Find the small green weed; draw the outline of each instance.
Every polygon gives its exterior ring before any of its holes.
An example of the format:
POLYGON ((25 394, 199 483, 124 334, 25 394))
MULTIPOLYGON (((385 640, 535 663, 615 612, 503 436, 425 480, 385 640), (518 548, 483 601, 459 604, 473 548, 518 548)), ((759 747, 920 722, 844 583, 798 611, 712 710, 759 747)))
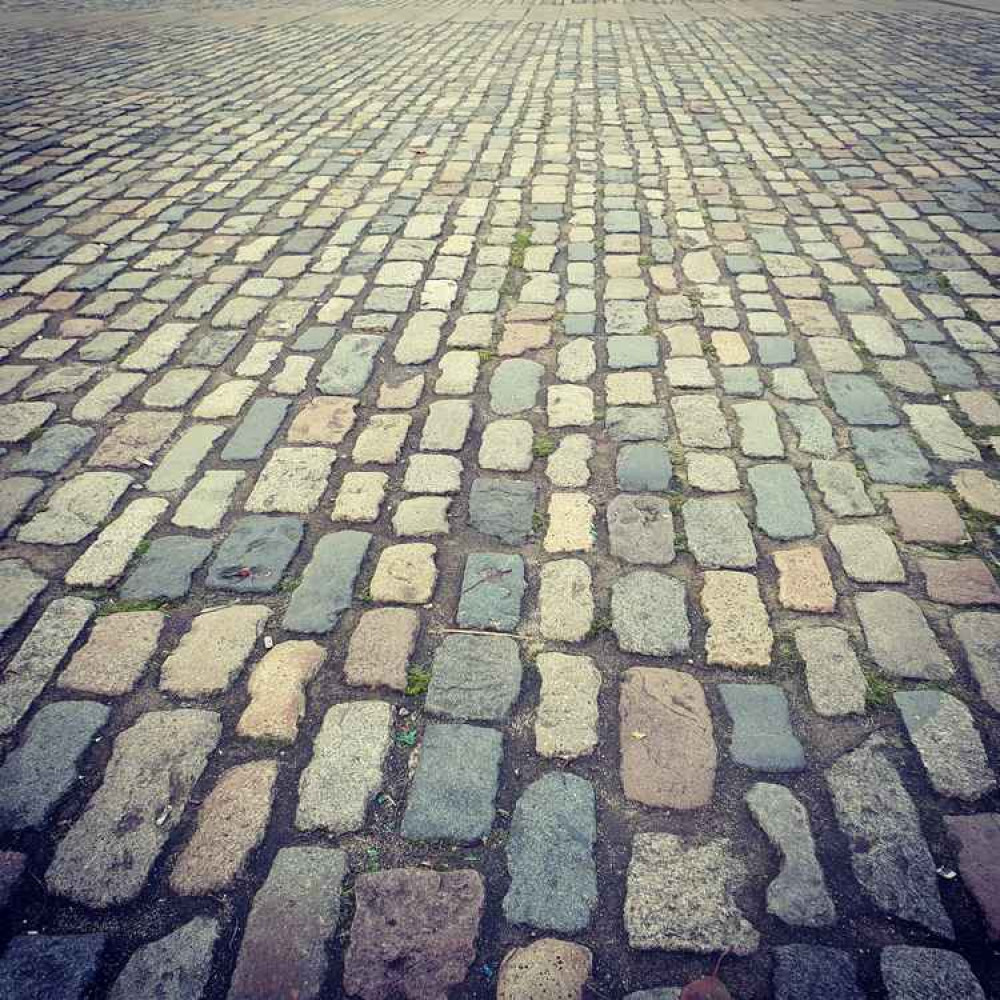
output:
POLYGON ((546 435, 535 436, 532 447, 532 453, 534 457, 541 458, 547 457, 553 454, 557 448, 557 444, 554 439, 546 435))
POLYGON ((408 672, 407 683, 405 690, 405 694, 412 697, 422 696, 427 692, 431 678, 431 672, 425 668, 414 667, 408 672))

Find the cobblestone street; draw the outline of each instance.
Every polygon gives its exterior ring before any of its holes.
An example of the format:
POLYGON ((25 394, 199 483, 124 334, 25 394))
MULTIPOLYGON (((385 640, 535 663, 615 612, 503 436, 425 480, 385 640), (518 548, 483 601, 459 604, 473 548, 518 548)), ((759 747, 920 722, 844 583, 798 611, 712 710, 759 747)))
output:
POLYGON ((733 1000, 999 1000, 1000 970, 1000 9, 994 1, 537 3, 91 0, 0 1, 0 1000, 671 1000, 715 967, 733 1000))

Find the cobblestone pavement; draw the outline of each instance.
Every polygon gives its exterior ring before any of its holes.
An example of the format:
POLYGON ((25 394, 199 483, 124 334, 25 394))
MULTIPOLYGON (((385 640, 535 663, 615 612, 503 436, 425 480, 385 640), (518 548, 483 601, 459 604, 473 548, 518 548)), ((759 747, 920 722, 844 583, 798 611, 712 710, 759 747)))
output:
POLYGON ((4 3, 0 85, 0 999, 189 1000, 671 998, 715 964, 736 1000, 1000 998, 1000 586, 1000 401, 1000 19, 986 12, 929 3, 333 4, 4 3))

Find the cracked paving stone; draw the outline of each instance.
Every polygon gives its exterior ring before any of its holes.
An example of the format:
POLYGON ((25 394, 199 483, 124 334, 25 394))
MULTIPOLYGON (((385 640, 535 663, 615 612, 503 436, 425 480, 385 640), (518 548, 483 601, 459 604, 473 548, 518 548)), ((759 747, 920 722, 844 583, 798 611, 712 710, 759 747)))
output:
POLYGON ((393 714, 393 705, 379 701, 356 701, 332 706, 327 712, 313 746, 313 756, 300 777, 298 803, 295 820, 296 828, 303 831, 320 830, 337 835, 362 829, 369 803, 382 786, 384 779, 383 771, 391 742, 393 714))
POLYGON ((263 1000, 279 996, 296 997, 300 1000, 320 1000, 328 965, 327 946, 337 930, 341 907, 341 890, 347 867, 347 856, 344 851, 322 846, 292 846, 279 850, 263 885, 253 898, 228 994, 228 1000, 263 1000))
POLYGON ((470 843, 487 838, 493 826, 502 752, 502 734, 491 729, 455 724, 430 724, 425 729, 415 772, 409 791, 401 828, 402 835, 409 840, 426 841, 442 840, 463 843, 470 843))
POLYGON ((234 766, 223 773, 201 804, 195 829, 173 866, 169 880, 171 889, 180 895, 206 895, 228 888, 245 872, 249 858, 264 837, 273 802, 278 766, 276 761, 257 760, 234 766))
POLYGON ((0 831, 9 832, 42 827, 60 801, 78 780, 78 768, 97 734, 107 721, 111 709, 99 703, 87 701, 59 701, 45 706, 32 718, 18 746, 7 755, 0 770, 0 786, 4 790, 0 808, 0 831))
POLYGON ((335 628, 343 612, 351 607, 355 583, 373 537, 367 532, 347 530, 328 533, 317 542, 299 583, 292 593, 288 607, 282 620, 282 627, 290 631, 308 633, 326 633, 335 628))
POLYGON ((687 608, 685 585, 681 581, 650 570, 639 570, 617 578, 612 586, 611 603, 612 628, 620 649, 646 655, 667 657, 685 652, 690 648, 691 631, 687 608), (656 609, 656 615, 650 615, 650 609, 656 609))
POLYGON ((446 637, 436 649, 431 670, 431 677, 424 708, 429 712, 459 719, 498 721, 509 713, 520 691, 522 676, 522 667, 517 642, 506 636, 452 635, 446 637))
POLYGON ((476 957, 476 943, 485 902, 485 888, 481 874, 469 869, 442 872, 413 868, 404 868, 360 874, 355 881, 355 909, 344 964, 344 991, 367 1000, 388 1000, 399 995, 424 1000, 442 1000, 465 978, 476 957))
POLYGON ((645 495, 619 495, 608 504, 606 516, 608 524, 610 550, 612 555, 629 563, 664 565, 669 564, 675 557, 673 518, 669 502, 658 497, 645 495))
POLYGON ((730 841, 720 838, 699 843, 688 842, 673 834, 639 833, 634 836, 632 855, 628 868, 624 916, 629 945, 634 949, 694 952, 705 954, 728 950, 737 955, 751 955, 759 946, 760 934, 744 916, 733 898, 746 881, 746 868, 733 851, 730 841))
POLYGON ((109 992, 109 1000, 188 1000, 202 995, 211 973, 213 954, 220 930, 218 920, 198 915, 165 936, 140 947, 131 956, 109 992))
POLYGON ((769 684, 726 684, 718 685, 718 692, 733 723, 733 729, 730 744, 730 755, 737 764, 756 770, 771 772, 793 772, 805 768, 805 754, 801 743, 795 735, 790 722, 787 698, 781 687, 769 684))
POLYGON ((591 783, 570 773, 546 774, 526 788, 516 802, 505 849, 511 881, 503 900, 503 914, 509 923, 572 934, 587 927, 598 898, 594 845, 597 833, 595 798, 591 783))
POLYGON ((165 691, 188 698, 215 694, 226 690, 242 670, 271 614, 271 609, 262 605, 238 605, 203 611, 195 617, 174 651, 164 661, 161 671, 160 687, 165 691))
POLYGON ((851 849, 851 864, 856 880, 879 908, 890 915, 915 923, 947 939, 954 938, 953 926, 940 900, 935 862, 922 833, 916 808, 884 750, 884 740, 874 736, 857 749, 841 756, 828 770, 827 779, 838 821, 851 849))
POLYGON ((181 816, 187 800, 220 736, 221 722, 217 713, 192 708, 146 713, 116 738, 102 783, 79 818, 58 845, 45 877, 48 891, 86 905, 103 908, 134 899, 142 889, 149 872, 181 816))
POLYGON ((325 649, 317 643, 304 640, 293 640, 277 644, 254 666, 247 684, 250 701, 237 722, 236 733, 242 737, 286 743, 293 743, 306 709, 305 689, 315 676, 326 657, 325 649))
POLYGON ((522 601, 525 589, 524 563, 520 556, 495 553, 474 553, 467 556, 456 617, 457 623, 463 627, 493 629, 504 631, 514 631, 520 622, 522 601))
POLYGON ((757 562, 757 552, 746 516, 733 499, 687 499, 681 508, 688 547, 702 568, 753 568, 757 562))
POLYGON ((709 805, 713 795, 717 762, 717 752, 711 719, 702 687, 693 677, 679 671, 658 667, 654 668, 630 668, 624 675, 619 704, 620 769, 625 798, 656 808, 688 810, 709 805))
POLYGON ((767 910, 792 926, 825 927, 836 923, 837 914, 818 860, 807 811, 796 797, 784 786, 760 782, 752 786, 745 798, 752 815, 782 859, 781 871, 767 887, 767 910))
POLYGON ((932 785, 939 794, 974 802, 997 788, 997 781, 989 765, 984 746, 968 709, 962 701, 944 692, 927 689, 895 692, 893 696, 911 741, 917 750, 932 785))
POLYGON ((288 516, 249 515, 236 521, 217 551, 216 556, 209 568, 205 583, 208 588, 245 593, 270 593, 276 589, 287 566, 299 548, 304 530, 303 522, 299 518, 288 516))

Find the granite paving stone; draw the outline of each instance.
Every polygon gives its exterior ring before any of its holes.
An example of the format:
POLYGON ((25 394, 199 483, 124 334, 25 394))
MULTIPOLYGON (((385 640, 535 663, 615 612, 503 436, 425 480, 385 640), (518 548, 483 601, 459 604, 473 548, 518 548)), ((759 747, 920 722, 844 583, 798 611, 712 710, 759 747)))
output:
POLYGON ((757 564, 757 552, 746 516, 735 500, 713 498, 709 499, 690 499, 685 502, 682 509, 683 522, 688 546, 700 566, 707 568, 751 568, 757 564))
POLYGON ((518 696, 521 687, 522 667, 517 643, 508 637, 471 634, 445 636, 435 651, 425 706, 426 710, 433 713, 461 719, 491 721, 500 720, 507 715, 518 696))
POLYGON ((786 464, 770 463, 751 466, 747 472, 747 480, 755 498, 755 520, 759 528, 772 538, 783 540, 811 536, 816 528, 808 500, 803 491, 800 479, 794 467, 786 464))
POLYGON ((947 680, 952 676, 954 669, 918 605, 903 593, 884 590, 860 593, 856 596, 855 602, 870 654, 882 671, 889 676, 926 680, 947 680))
POLYGON ((326 658, 325 650, 317 643, 306 640, 291 640, 274 645, 254 667, 247 684, 250 701, 240 716, 236 726, 236 733, 242 737, 286 743, 293 743, 306 709, 305 688, 313 679, 326 658))
POLYGON ((351 607, 355 583, 373 536, 366 532, 346 530, 327 533, 319 539, 303 572, 300 582, 293 592, 281 624, 287 630, 306 633, 326 633, 334 628, 345 610, 351 607))
POLYGON ((300 546, 304 528, 303 523, 298 517, 284 516, 249 515, 238 520, 216 551, 215 557, 208 569, 206 584, 209 588, 245 593, 270 593, 277 588, 287 566, 300 546))
POLYGON ((210 540, 189 536, 173 535, 154 539, 140 557, 135 567, 125 580, 120 589, 121 597, 126 600, 142 601, 157 600, 173 600, 183 597, 190 591, 192 576, 207 559, 213 549, 210 540))
POLYGON ((964 612, 951 618, 951 626, 967 657, 970 669, 984 700, 995 710, 1000 711, 1000 642, 1000 615, 983 612, 964 612))
POLYGON ((969 1000, 986 1000, 986 995, 966 960, 956 953, 934 948, 907 946, 888 946, 882 950, 880 961, 881 974, 889 1000, 931 1000, 931 998, 951 995, 965 997, 969 1000))
POLYGON ((844 1000, 864 1000, 866 995, 859 984, 856 963, 849 953, 840 949, 822 945, 790 944, 774 948, 773 983, 775 1000, 818 1000, 833 995, 844 1000))
POLYGON ((770 684, 726 684, 718 685, 718 692, 733 723, 733 730, 729 749, 731 757, 736 763, 756 770, 772 772, 798 771, 803 769, 805 762, 803 746, 791 727, 787 699, 781 688, 770 684))
POLYGON ((525 589, 525 577, 523 560, 520 556, 495 553, 473 553, 467 557, 461 584, 456 620, 461 627, 506 631, 512 631, 517 628, 521 615, 521 606, 525 589))
POLYGON ((51 1000, 56 997, 72 1000, 81 1000, 96 982, 101 958, 107 943, 107 935, 100 933, 62 935, 34 934, 18 935, 11 940, 0 959, 0 988, 6 996, 20 1000, 51 1000))
POLYGON ((184 1000, 202 995, 211 973, 213 952, 220 933, 219 921, 208 916, 196 916, 169 933, 136 949, 116 979, 108 995, 110 1000, 184 1000))
POLYGON ((687 609, 686 588, 680 580, 649 570, 638 570, 617 578, 612 587, 611 600, 611 626, 620 649, 624 651, 664 657, 684 653, 690 648, 691 628, 687 609), (656 610, 655 615, 650 615, 651 608, 656 610))

